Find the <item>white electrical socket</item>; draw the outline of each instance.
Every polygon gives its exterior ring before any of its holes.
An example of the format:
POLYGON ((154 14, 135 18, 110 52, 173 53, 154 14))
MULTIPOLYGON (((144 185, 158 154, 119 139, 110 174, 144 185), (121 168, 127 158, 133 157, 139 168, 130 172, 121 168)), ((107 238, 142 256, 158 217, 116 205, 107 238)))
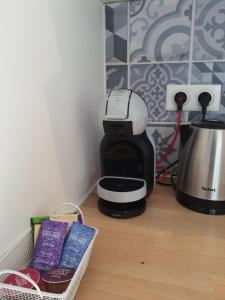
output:
POLYGON ((177 93, 182 92, 186 94, 187 98, 186 102, 183 105, 182 110, 185 111, 201 111, 202 109, 198 101, 198 97, 201 93, 206 92, 208 92, 211 96, 211 100, 208 107, 207 106, 207 111, 220 111, 221 93, 222 85, 210 84, 205 84, 203 85, 167 85, 166 100, 166 110, 169 111, 177 111, 177 106, 175 101, 174 98, 177 93))

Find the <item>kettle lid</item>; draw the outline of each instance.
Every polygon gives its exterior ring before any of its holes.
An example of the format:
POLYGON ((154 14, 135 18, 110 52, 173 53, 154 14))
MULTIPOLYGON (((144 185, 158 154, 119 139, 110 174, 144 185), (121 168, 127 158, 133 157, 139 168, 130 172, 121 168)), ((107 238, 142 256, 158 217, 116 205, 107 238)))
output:
POLYGON ((205 120, 203 121, 192 123, 193 126, 201 128, 212 129, 225 129, 225 122, 216 120, 205 120))

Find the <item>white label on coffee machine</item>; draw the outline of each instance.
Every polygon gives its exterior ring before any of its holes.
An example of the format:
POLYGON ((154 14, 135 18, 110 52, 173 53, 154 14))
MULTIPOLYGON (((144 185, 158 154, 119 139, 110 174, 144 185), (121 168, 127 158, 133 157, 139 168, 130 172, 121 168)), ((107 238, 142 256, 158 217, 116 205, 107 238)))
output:
POLYGON ((127 119, 129 115, 129 106, 130 96, 132 92, 128 90, 115 90, 110 93, 107 103, 107 109, 106 113, 107 119, 127 119))

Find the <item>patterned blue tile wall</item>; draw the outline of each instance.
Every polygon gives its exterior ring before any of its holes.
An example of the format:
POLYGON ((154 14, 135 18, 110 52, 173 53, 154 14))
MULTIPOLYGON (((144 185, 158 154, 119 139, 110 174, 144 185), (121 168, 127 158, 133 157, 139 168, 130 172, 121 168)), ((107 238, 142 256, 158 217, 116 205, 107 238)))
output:
MULTIPOLYGON (((171 141, 176 120, 176 113, 165 111, 165 99, 166 87, 167 83, 180 84, 214 83, 223 85, 223 93, 220 113, 211 113, 211 116, 225 120, 225 17, 225 0, 132 0, 128 2, 105 5, 106 67, 106 87, 107 91, 114 88, 129 88, 138 92, 143 98, 147 105, 149 112, 149 124, 147 130, 148 135, 155 141, 158 159, 165 149, 166 145, 171 141)), ((185 122, 200 119, 199 113, 191 112, 182 114, 182 121, 185 122)), ((171 163, 177 158, 178 150, 178 142, 174 148, 167 162, 171 163)))

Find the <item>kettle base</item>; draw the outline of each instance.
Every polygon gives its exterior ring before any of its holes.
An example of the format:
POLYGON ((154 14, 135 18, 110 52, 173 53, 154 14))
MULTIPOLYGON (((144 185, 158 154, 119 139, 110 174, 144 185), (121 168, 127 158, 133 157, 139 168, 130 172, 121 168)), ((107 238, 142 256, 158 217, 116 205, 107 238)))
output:
POLYGON ((214 201, 198 198, 187 194, 183 192, 178 190, 177 193, 176 198, 179 203, 185 207, 194 211, 205 214, 212 215, 224 215, 225 213, 225 201, 214 201))

